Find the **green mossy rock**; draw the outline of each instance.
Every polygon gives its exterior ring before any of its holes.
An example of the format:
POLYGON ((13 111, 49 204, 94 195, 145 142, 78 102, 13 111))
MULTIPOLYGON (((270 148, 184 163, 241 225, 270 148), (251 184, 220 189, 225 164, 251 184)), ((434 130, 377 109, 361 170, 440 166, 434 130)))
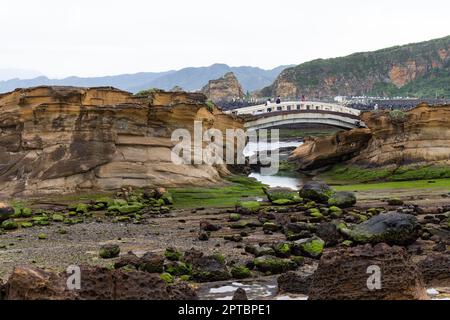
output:
POLYGON ((33 223, 29 222, 23 222, 20 224, 22 228, 29 228, 33 227, 33 223))
POLYGON ((274 245, 273 248, 275 251, 276 256, 283 258, 288 258, 291 254, 291 243, 287 242, 283 242, 274 245))
POLYGON ((111 244, 107 244, 109 245, 104 245, 100 248, 99 255, 101 258, 106 259, 111 259, 119 256, 120 252, 120 247, 117 245, 111 244))
POLYGON ((174 248, 171 247, 166 249, 164 255, 168 260, 173 261, 178 261, 180 260, 182 256, 181 252, 174 248))
POLYGON ((63 218, 65 217, 59 214, 53 214, 52 219, 52 221, 57 222, 63 222, 65 218, 63 218))
POLYGON ((160 275, 160 278, 166 282, 168 284, 170 284, 174 282, 173 276, 171 274, 167 273, 164 273, 160 275))
POLYGON ((276 205, 278 204, 280 200, 286 201, 290 201, 286 204, 293 204, 300 203, 304 200, 303 199, 299 197, 298 192, 288 188, 263 188, 263 190, 267 197, 272 203, 276 205))
POLYGON ((334 194, 334 191, 326 184, 322 182, 316 181, 310 181, 305 184, 302 188, 299 193, 300 197, 315 201, 321 203, 328 203, 329 198, 334 194))
POLYGON ((286 272, 290 270, 293 270, 297 268, 297 264, 292 261, 288 259, 284 259, 272 256, 262 256, 262 257, 255 258, 253 262, 257 270, 262 272, 274 274, 278 274, 286 272))
POLYGON ((355 205, 357 201, 356 196, 351 192, 346 192, 342 191, 344 192, 337 192, 331 195, 331 196, 328 200, 328 205, 333 206, 335 206, 341 208, 347 208, 351 207, 355 205))
POLYGON ((41 240, 46 240, 47 239, 47 235, 43 233, 39 233, 41 234, 38 234, 38 239, 41 240))
POLYGON ((231 215, 230 213, 229 219, 230 221, 235 222, 239 221, 241 219, 241 215, 236 213, 232 213, 231 215))
POLYGON ((325 242, 321 239, 317 237, 311 237, 313 238, 298 240, 294 242, 293 251, 294 255, 304 255, 311 258, 318 259, 322 254, 325 246, 325 242))
POLYGON ((174 276, 191 275, 192 273, 192 267, 191 265, 184 262, 178 261, 172 261, 164 266, 164 271, 174 276))
POLYGON ((280 230, 280 226, 278 224, 271 222, 266 222, 265 224, 264 222, 263 229, 264 231, 268 231, 275 232, 279 230, 280 230))
POLYGON ((236 207, 237 212, 245 214, 253 214, 258 213, 261 208, 261 203, 256 201, 242 201, 244 202, 239 202, 236 207))
POLYGON ((283 206, 295 204, 296 202, 293 201, 288 199, 278 199, 280 200, 276 200, 271 203, 274 205, 279 206, 283 206))
POLYGON ((401 199, 397 198, 391 198, 387 200, 388 205, 393 206, 402 206, 404 203, 401 199))
POLYGON ((89 211, 90 205, 82 203, 81 203, 77 205, 76 204, 75 211, 76 212, 82 214, 88 213, 89 211))
POLYGON ((251 272, 246 266, 240 265, 236 265, 238 266, 234 266, 231 270, 231 274, 233 278, 238 279, 245 279, 251 277, 251 272))
POLYGON ((310 216, 316 218, 320 219, 324 218, 324 216, 320 211, 319 209, 315 208, 310 208, 312 209, 308 209, 308 212, 310 216))
POLYGON ((338 217, 342 216, 343 212, 344 211, 340 208, 336 206, 333 206, 329 207, 329 213, 334 217, 338 217))
POLYGON ((13 220, 6 220, 2 222, 1 227, 5 230, 14 230, 18 228, 18 223, 13 220))

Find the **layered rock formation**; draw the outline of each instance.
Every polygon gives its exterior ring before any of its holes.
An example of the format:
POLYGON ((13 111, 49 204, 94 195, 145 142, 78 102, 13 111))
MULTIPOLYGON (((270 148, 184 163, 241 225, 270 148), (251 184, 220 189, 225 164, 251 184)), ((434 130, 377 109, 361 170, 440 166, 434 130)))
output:
POLYGON ((227 173, 226 166, 195 165, 176 165, 171 160, 171 149, 174 144, 171 140, 171 134, 176 129, 186 129, 192 133, 194 129, 194 121, 202 121, 204 130, 215 127, 220 130, 242 128, 242 122, 222 113, 219 109, 207 105, 205 95, 180 92, 154 92, 147 96, 134 96, 130 93, 111 88, 38 87, 29 89, 20 89, 0 96, 0 195, 25 195, 41 193, 67 193, 95 189, 104 190, 115 189, 125 186, 160 186, 201 185, 213 184, 220 180, 220 173, 227 173))
POLYGON ((344 57, 329 59, 320 59, 304 63, 292 68, 288 68, 281 73, 272 85, 262 90, 260 95, 266 97, 270 96, 297 97, 304 95, 311 98, 333 97, 337 95, 355 96, 364 95, 413 96, 434 98, 436 93, 448 96, 450 92, 447 85, 449 80, 450 60, 450 36, 425 42, 394 47, 371 52, 357 53, 344 57))
POLYGON ((368 245, 351 248, 344 248, 336 250, 326 250, 313 277, 309 295, 309 300, 418 300, 427 299, 427 294, 422 276, 416 265, 411 262, 405 249, 400 247, 390 247, 385 244, 380 244, 373 247, 368 245), (370 278, 378 268, 380 272, 378 287, 375 278, 373 283, 370 278))
POLYGON ((244 97, 244 93, 240 84, 234 73, 228 72, 221 78, 214 80, 210 80, 206 86, 202 88, 201 92, 205 94, 209 99, 215 102, 230 101, 238 99, 242 99, 244 97))
POLYGON ((450 165, 450 105, 432 107, 422 104, 408 112, 398 111, 387 111, 365 112, 360 116, 369 129, 356 129, 346 132, 340 132, 331 137, 309 139, 301 146, 296 149, 290 158, 298 161, 302 170, 311 170, 346 161, 353 164, 368 167, 397 166, 415 164, 420 165, 425 164, 450 165))

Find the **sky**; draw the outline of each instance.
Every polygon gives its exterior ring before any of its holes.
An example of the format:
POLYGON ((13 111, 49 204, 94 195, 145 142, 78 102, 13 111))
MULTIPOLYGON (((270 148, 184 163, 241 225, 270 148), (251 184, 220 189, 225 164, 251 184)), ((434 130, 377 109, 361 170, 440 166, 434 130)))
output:
POLYGON ((256 66, 267 69, 281 65, 298 64, 314 59, 340 56, 362 51, 369 51, 391 46, 432 39, 450 35, 450 1, 446 0, 281 0, 120 0, 64 0, 2 0, 0 24, 0 68, 33 70, 51 77, 80 76, 97 76, 127 73, 174 70, 192 66, 206 66, 216 63, 225 63, 231 66, 256 66))

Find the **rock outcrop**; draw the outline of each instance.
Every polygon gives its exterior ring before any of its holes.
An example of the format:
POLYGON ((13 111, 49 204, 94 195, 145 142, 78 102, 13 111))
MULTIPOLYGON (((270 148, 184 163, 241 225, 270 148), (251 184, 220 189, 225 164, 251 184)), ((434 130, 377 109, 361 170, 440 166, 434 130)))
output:
POLYGON ((201 92, 214 102, 223 102, 230 101, 243 98, 244 94, 243 90, 236 77, 233 72, 228 72, 221 78, 209 81, 207 85, 201 89, 201 92))
POLYGON ((79 288, 69 288, 67 283, 72 284, 71 279, 68 279, 68 275, 64 273, 60 274, 49 272, 36 268, 24 266, 19 266, 14 269, 7 283, 4 285, 5 291, 4 299, 9 300, 190 300, 197 299, 197 294, 192 288, 183 283, 169 286, 161 279, 159 275, 140 271, 134 271, 112 270, 105 268, 98 267, 82 266, 80 270, 81 274, 81 279, 79 288))
POLYGON ((410 261, 405 249, 400 247, 390 247, 384 243, 374 246, 368 245, 351 248, 343 248, 326 250, 314 275, 309 294, 309 299, 314 300, 423 300, 428 299, 422 276, 416 265, 410 261), (374 282, 369 279, 375 270, 374 265, 380 272, 380 286, 378 286, 374 277, 374 282))
POLYGON ((356 129, 345 132, 340 132, 331 137, 311 138, 293 152, 290 159, 298 161, 300 170, 312 170, 347 161, 351 164, 366 167, 374 167, 430 164, 446 166, 450 164, 449 156, 450 152, 450 105, 432 107, 425 104, 421 104, 412 110, 405 112, 399 110, 391 111, 363 112, 361 116, 362 121, 367 125, 368 129, 356 129))
POLYGON ((223 113, 215 107, 208 106, 204 95, 196 93, 153 91, 147 96, 134 96, 130 93, 111 88, 38 87, 27 89, 18 89, 13 92, 0 95, 0 195, 20 195, 62 193, 69 193, 96 189, 101 190, 111 190, 126 186, 155 186, 208 185, 220 181, 220 174, 227 174, 226 166, 194 165, 178 165, 171 162, 172 148, 171 134, 176 129, 186 129, 192 134, 194 130, 194 121, 202 121, 203 129, 216 128, 223 132, 227 129, 242 128, 242 122, 223 113))
POLYGON ((371 96, 419 96, 434 97, 437 91, 447 96, 450 92, 446 84, 449 78, 448 73, 450 65, 450 36, 424 42, 393 47, 371 52, 356 53, 348 56, 330 59, 319 59, 301 64, 295 67, 285 69, 278 77, 272 85, 261 90, 259 95, 263 97, 277 96, 286 97, 297 97, 304 95, 310 99, 319 98, 333 98, 337 95, 354 96, 366 95, 371 96))

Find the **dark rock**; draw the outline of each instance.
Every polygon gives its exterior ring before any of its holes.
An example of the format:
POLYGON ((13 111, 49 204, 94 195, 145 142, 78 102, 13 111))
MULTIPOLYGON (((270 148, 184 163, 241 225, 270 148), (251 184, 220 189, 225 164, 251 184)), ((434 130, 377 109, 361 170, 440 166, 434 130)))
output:
POLYGON ((233 296, 232 300, 240 301, 244 301, 248 300, 248 298, 245 290, 241 288, 238 288, 235 292, 233 296))
POLYGON ((208 282, 229 280, 232 277, 226 266, 224 261, 222 261, 219 257, 215 256, 204 256, 199 258, 194 259, 192 263, 192 276, 196 281, 203 282, 208 282))
POLYGON ((203 241, 208 241, 210 236, 209 232, 204 231, 200 231, 198 235, 198 240, 203 241))
POLYGON ((393 245, 409 245, 417 240, 419 227, 416 217, 412 215, 393 213, 386 214, 381 214, 372 218, 367 221, 360 224, 351 230, 346 229, 342 230, 354 241, 360 243, 370 243, 374 244, 383 242, 393 245))
POLYGON ((393 206, 401 206, 405 203, 400 199, 396 198, 392 198, 387 200, 388 205, 393 206))
POLYGON ((163 272, 164 264, 164 257, 151 252, 146 252, 140 259, 139 266, 139 270, 144 271, 150 273, 161 273, 163 272))
POLYGON ((367 243, 367 245, 350 248, 329 249, 325 250, 317 270, 314 274, 309 294, 309 300, 419 300, 428 298, 422 277, 416 265, 410 261, 406 249, 399 247, 391 247, 386 244, 379 244, 373 247, 367 243), (381 271, 381 289, 370 290, 367 284, 372 284, 370 277, 375 275, 376 267, 381 271))
POLYGON ((245 248, 245 251, 254 255, 257 257, 267 255, 275 255, 275 251, 272 247, 268 246, 251 245, 247 245, 245 248))
POLYGON ((305 184, 302 188, 299 193, 300 197, 308 199, 319 202, 320 203, 327 203, 330 197, 334 192, 332 190, 328 185, 323 182, 315 181, 310 181, 305 184))
POLYGON ((335 192, 328 200, 328 204, 331 206, 336 206, 340 208, 348 208, 353 206, 356 204, 357 200, 355 196, 352 192, 335 192))
POLYGON ((224 238, 225 240, 235 242, 240 242, 244 239, 243 238, 241 235, 237 234, 236 235, 226 236, 224 238))
POLYGON ((0 223, 11 218, 14 214, 14 208, 11 207, 5 203, 0 202, 0 223))
MULTIPOLYGON (((445 243, 441 242, 437 243, 432 249, 433 251, 440 252, 446 252, 447 250, 445 243)), ((450 270, 449 271, 450 273, 450 270)))
POLYGON ((204 231, 212 232, 217 231, 221 229, 221 227, 217 225, 215 225, 205 220, 204 220, 200 222, 200 229, 204 231))
POLYGON ((328 247, 334 246, 338 244, 340 239, 340 235, 335 224, 331 223, 322 223, 317 226, 317 228, 316 235, 320 238, 325 241, 325 246, 328 247))
POLYGON ((127 266, 131 266, 137 268, 139 267, 140 262, 140 258, 130 251, 126 254, 122 256, 120 256, 119 260, 114 264, 114 268, 117 269, 127 266))
POLYGON ((295 191, 289 188, 263 188, 263 190, 270 202, 273 202, 281 200, 286 200, 291 202, 285 204, 293 204, 301 202, 302 199, 298 196, 298 192, 295 191))
POLYGON ((284 293, 299 294, 308 295, 311 284, 312 283, 313 275, 309 274, 302 273, 298 272, 290 271, 286 273, 281 275, 277 279, 279 293, 284 293))

